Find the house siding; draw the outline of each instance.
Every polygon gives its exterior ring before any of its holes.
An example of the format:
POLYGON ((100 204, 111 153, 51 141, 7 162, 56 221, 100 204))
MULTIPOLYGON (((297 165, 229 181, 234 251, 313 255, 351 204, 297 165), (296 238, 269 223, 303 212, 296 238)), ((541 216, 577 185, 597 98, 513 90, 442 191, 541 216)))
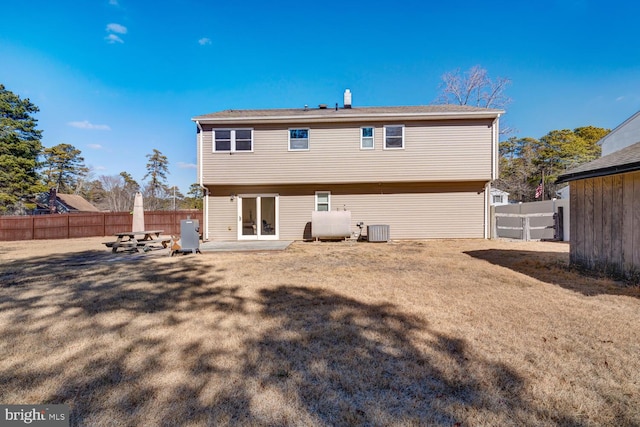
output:
POLYGON ((570 187, 572 240, 570 250, 570 259, 572 263, 591 269, 602 270, 628 276, 640 273, 640 171, 572 181, 570 187))
MULTIPOLYGON (((250 153, 214 153, 212 144, 213 126, 203 125, 202 146, 202 175, 204 185, 222 185, 232 182, 239 185, 310 183, 345 183, 438 181, 442 182, 461 181, 487 181, 492 179, 493 135, 493 120, 397 121, 391 120, 383 122, 359 122, 334 124, 284 125, 254 125, 254 151, 250 153), (405 125, 405 148, 397 150, 383 150, 383 125, 405 125), (288 151, 288 128, 309 128, 309 151, 288 151), (360 129, 363 125, 375 127, 375 148, 371 150, 360 150, 360 129)), ((248 128, 246 124, 236 126, 226 124, 218 128, 248 128)))
POLYGON ((352 231, 357 231, 356 222, 362 222, 366 225, 381 224, 389 225, 391 238, 397 239, 444 238, 483 238, 485 230, 485 205, 484 182, 412 183, 318 184, 309 185, 215 186, 208 187, 211 195, 209 214, 210 231, 209 240, 233 241, 237 239, 237 197, 232 201, 230 195, 255 194, 279 194, 279 239, 284 240, 303 240, 305 227, 311 219, 311 213, 315 208, 315 191, 331 191, 331 210, 346 209, 351 211, 352 231))
POLYGON ((636 143, 640 142, 640 112, 638 112, 600 140, 602 151, 601 155, 605 156, 620 150, 636 143))

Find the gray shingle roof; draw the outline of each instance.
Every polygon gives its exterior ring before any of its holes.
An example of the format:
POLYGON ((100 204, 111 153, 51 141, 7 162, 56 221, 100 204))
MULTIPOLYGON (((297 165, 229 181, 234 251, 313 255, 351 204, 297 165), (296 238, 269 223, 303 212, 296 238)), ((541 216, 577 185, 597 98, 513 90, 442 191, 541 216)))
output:
POLYGON ((330 106, 324 108, 270 109, 242 110, 226 110, 194 117, 193 120, 221 119, 274 118, 303 118, 318 119, 360 117, 364 116, 407 115, 443 115, 468 114, 472 116, 480 114, 495 117, 505 112, 501 110, 460 105, 426 105, 422 106, 373 107, 337 108, 330 106))
POLYGON ((583 165, 570 170, 559 176, 556 182, 558 183, 581 179, 615 174, 640 170, 640 142, 639 142, 583 165))

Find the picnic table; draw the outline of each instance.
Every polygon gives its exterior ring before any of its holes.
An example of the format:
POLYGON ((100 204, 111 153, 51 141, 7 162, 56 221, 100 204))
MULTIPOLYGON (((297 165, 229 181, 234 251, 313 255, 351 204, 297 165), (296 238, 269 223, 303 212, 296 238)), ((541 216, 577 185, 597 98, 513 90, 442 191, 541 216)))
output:
POLYGON ((117 253, 118 249, 130 250, 138 252, 142 251, 146 252, 153 249, 159 249, 162 244, 162 248, 166 248, 172 239, 168 238, 159 237, 164 230, 147 230, 145 231, 123 232, 115 233, 116 239, 114 242, 104 242, 106 246, 111 248, 113 253, 117 253))

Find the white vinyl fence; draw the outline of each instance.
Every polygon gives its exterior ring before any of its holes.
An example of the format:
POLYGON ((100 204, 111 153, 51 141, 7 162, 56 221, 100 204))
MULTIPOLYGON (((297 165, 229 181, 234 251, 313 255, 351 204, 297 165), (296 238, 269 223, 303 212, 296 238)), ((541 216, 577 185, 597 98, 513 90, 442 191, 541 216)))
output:
POLYGON ((569 211, 569 200, 564 199, 504 205, 492 208, 492 238, 508 238, 526 240, 558 240, 569 241, 570 236, 569 211))

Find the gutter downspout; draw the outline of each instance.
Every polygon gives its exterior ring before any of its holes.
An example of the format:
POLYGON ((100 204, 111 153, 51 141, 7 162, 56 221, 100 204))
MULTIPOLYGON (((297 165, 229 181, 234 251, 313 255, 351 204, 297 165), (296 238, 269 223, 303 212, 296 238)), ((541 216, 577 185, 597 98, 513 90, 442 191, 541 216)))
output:
POLYGON ((489 235, 488 231, 491 222, 490 207, 488 200, 490 196, 491 184, 490 182, 486 182, 484 190, 484 224, 484 239, 489 239, 489 235))
POLYGON ((491 143, 491 177, 490 181, 486 183, 485 188, 484 209, 485 215, 484 234, 484 238, 488 239, 492 238, 491 234, 492 230, 491 201, 491 194, 492 182, 498 178, 498 152, 499 130, 499 119, 500 115, 499 113, 492 124, 491 143))
POLYGON ((198 183, 200 187, 204 189, 203 202, 203 225, 204 229, 203 240, 208 241, 209 239, 209 192, 208 188, 203 185, 203 129, 198 120, 195 120, 196 124, 199 130, 198 141, 198 183))
POLYGON ((494 122, 492 128, 492 176, 491 181, 498 179, 499 175, 498 169, 499 165, 498 159, 499 141, 499 121, 500 115, 499 113, 494 122))

